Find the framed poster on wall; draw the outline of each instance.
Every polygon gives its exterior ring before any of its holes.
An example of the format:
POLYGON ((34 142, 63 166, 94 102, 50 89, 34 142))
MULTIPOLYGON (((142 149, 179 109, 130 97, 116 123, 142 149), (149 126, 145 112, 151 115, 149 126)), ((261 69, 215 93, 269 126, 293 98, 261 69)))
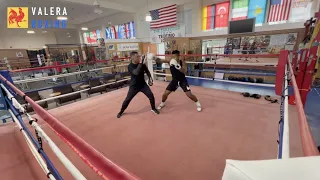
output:
POLYGON ((109 44, 108 46, 108 50, 115 50, 115 45, 113 44, 109 44))
POLYGON ((176 37, 185 37, 186 32, 185 27, 185 25, 180 25, 172 27, 157 29, 151 30, 150 35, 150 42, 153 43, 157 44, 162 43, 165 41, 165 38, 176 37))
POLYGON ((126 43, 122 44, 117 44, 117 51, 138 51, 139 49, 139 43, 126 43))

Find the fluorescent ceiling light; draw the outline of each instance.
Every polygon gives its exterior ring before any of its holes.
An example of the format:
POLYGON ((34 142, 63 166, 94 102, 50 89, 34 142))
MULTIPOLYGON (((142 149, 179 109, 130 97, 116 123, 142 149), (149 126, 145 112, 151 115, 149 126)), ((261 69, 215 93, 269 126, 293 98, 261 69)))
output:
POLYGON ((34 34, 36 32, 32 30, 30 30, 26 32, 29 34, 34 34))
POLYGON ((58 15, 57 20, 67 20, 68 18, 63 16, 59 16, 58 15))
POLYGON ((152 18, 150 14, 147 14, 145 18, 145 21, 149 22, 152 21, 152 18))
POLYGON ((81 30, 86 31, 89 29, 86 27, 82 27, 81 30))

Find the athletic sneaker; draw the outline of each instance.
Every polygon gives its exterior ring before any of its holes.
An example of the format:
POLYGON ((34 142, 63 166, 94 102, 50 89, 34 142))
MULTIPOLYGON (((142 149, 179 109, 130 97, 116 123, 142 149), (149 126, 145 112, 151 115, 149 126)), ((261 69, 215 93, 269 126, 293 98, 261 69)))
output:
POLYGON ((197 107, 197 111, 200 112, 202 111, 202 108, 201 107, 197 107))
POLYGON ((165 105, 164 101, 163 103, 162 101, 159 106, 157 108, 158 110, 162 109, 165 105))
POLYGON ((160 114, 160 112, 156 109, 152 109, 151 111, 156 114, 160 114))
POLYGON ((197 110, 199 112, 202 110, 201 105, 199 101, 196 102, 197 110))

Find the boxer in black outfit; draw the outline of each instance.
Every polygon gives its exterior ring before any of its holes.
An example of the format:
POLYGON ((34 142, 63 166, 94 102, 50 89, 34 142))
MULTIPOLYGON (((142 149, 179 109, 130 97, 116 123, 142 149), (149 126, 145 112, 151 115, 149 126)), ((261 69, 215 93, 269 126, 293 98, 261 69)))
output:
POLYGON ((180 86, 185 93, 191 100, 195 102, 197 109, 200 112, 202 110, 201 105, 199 101, 195 95, 191 93, 191 91, 187 80, 185 76, 185 71, 183 67, 182 66, 182 61, 179 59, 180 53, 177 49, 172 52, 172 58, 169 63, 172 76, 172 80, 167 87, 162 97, 162 101, 158 107, 159 110, 163 108, 165 106, 165 102, 170 94, 178 89, 180 86))
POLYGON ((154 85, 153 84, 153 80, 149 71, 147 67, 143 62, 147 60, 143 57, 143 58, 139 57, 137 52, 131 52, 130 56, 131 60, 131 62, 128 66, 128 71, 130 72, 131 76, 131 82, 127 96, 122 105, 122 107, 120 111, 116 117, 120 118, 131 101, 135 96, 137 93, 141 92, 145 94, 148 98, 150 102, 152 110, 151 111, 156 114, 157 114, 161 113, 155 108, 155 99, 153 94, 150 88, 148 87, 154 85), (148 82, 149 86, 147 84, 145 81, 144 77, 144 73, 146 73, 149 79, 148 82))

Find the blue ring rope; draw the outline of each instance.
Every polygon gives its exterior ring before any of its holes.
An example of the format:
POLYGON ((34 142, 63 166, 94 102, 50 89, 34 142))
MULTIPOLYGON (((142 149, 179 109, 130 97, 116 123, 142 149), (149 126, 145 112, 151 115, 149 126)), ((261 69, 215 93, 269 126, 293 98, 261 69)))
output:
POLYGON ((22 119, 20 114, 19 114, 17 109, 14 107, 10 101, 7 96, 5 96, 5 100, 6 100, 10 108, 13 112, 14 115, 16 116, 22 127, 26 132, 29 137, 30 137, 33 143, 36 147, 39 153, 44 159, 47 164, 47 167, 53 176, 58 180, 63 180, 63 179, 47 155, 44 151, 40 146, 37 141, 33 136, 29 129, 27 127, 22 119))
MULTIPOLYGON (((286 89, 284 88, 289 88, 289 85, 288 87, 284 87, 284 83, 283 85, 283 89, 284 89, 282 93, 281 99, 280 110, 280 116, 279 127, 278 134, 279 132, 278 151, 278 159, 282 159, 283 140, 284 121, 284 106, 285 106, 284 102, 285 98, 284 95, 283 95, 286 89)), ((286 81, 286 79, 283 80, 286 81)), ((286 77, 286 74, 285 75, 286 77)))

